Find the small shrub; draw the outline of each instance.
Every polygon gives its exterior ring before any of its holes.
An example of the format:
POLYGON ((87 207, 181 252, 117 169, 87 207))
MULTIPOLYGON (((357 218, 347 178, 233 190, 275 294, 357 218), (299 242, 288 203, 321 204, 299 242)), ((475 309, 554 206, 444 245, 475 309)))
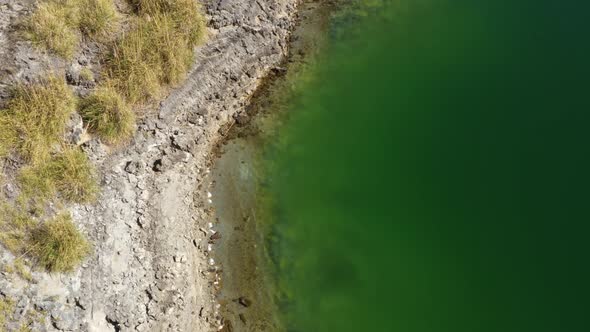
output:
POLYGON ((5 154, 11 149, 15 149, 27 160, 36 163, 47 159, 53 147, 62 140, 66 124, 71 113, 75 110, 76 100, 72 92, 68 87, 64 79, 52 76, 42 82, 30 85, 20 85, 14 89, 13 96, 8 104, 8 108, 0 113, 0 151, 5 154))
POLYGON ((80 114, 91 131, 96 132, 105 142, 116 144, 121 142, 132 136, 135 130, 135 115, 123 98, 112 86, 104 86, 99 88, 81 103, 80 114))
POLYGON ((32 15, 28 21, 28 35, 34 44, 54 52, 58 55, 67 58, 72 58, 79 43, 79 36, 76 30, 78 23, 78 12, 73 0, 58 0, 49 2, 42 3, 32 15))
POLYGON ((98 190, 96 182, 94 170, 83 151, 74 148, 68 149, 61 153, 54 156, 46 163, 25 168, 21 172, 19 179, 24 200, 31 199, 43 201, 50 198, 58 193, 65 201, 81 203, 88 202, 94 199, 98 190))
POLYGON ((114 4, 113 0, 80 0, 80 15, 79 26, 81 31, 86 35, 95 39, 104 40, 116 31, 118 27, 119 17, 114 4))
POLYGON ((87 241, 72 222, 71 218, 69 214, 62 214, 46 222, 32 232, 29 242, 30 255, 42 266, 50 272, 65 272, 72 271, 89 253, 90 247, 87 241))

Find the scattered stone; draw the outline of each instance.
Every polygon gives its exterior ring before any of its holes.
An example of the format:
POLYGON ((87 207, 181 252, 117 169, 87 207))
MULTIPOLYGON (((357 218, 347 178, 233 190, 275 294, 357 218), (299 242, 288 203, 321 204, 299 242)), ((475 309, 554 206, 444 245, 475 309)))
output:
POLYGON ((66 310, 54 310, 51 314, 51 322, 54 327, 59 330, 64 331, 74 331, 75 329, 76 321, 73 312, 66 310))
POLYGON ((82 298, 76 296, 75 301, 76 306, 83 310, 86 310, 87 306, 86 300, 82 298))
POLYGON ((129 173, 136 175, 138 171, 139 167, 139 163, 138 162, 130 161, 128 162, 127 162, 125 167, 124 170, 129 173))
POLYGON ((17 194, 17 191, 14 185, 8 183, 3 187, 5 196, 9 199, 13 199, 16 198, 17 194))
POLYGON ((243 112, 234 116, 234 118, 237 124, 241 126, 246 124, 248 123, 250 119, 249 115, 244 112, 243 112))
POLYGON ((185 263, 187 260, 186 256, 181 254, 178 254, 173 257, 173 258, 175 262, 180 263, 185 263))
POLYGON ((238 301, 242 306, 247 307, 251 306, 252 302, 252 301, 247 298, 242 296, 242 297, 239 298, 238 301))
POLYGON ((66 125, 66 138, 69 143, 74 145, 78 145, 82 140, 83 135, 85 131, 82 118, 78 113, 74 112, 71 115, 66 125))
POLYGON ((163 170, 163 163, 162 159, 157 159, 153 164, 152 170, 156 172, 162 172, 163 170))

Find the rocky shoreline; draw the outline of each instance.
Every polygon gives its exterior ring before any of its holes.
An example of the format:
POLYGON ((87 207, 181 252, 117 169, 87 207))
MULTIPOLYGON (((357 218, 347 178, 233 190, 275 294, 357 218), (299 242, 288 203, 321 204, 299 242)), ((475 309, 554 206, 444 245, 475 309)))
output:
MULTIPOLYGON (((258 0, 254 2, 235 0, 213 0, 203 2, 209 21, 209 41, 199 48, 195 66, 182 86, 171 93, 154 112, 140 120, 137 133, 130 145, 112 151, 95 138, 81 144, 100 172, 101 192, 98 203, 89 206, 77 205, 69 207, 75 222, 93 243, 93 253, 80 269, 69 275, 50 275, 39 271, 33 272, 33 283, 0 273, 0 293, 15 300, 16 314, 25 314, 29 308, 45 311, 47 316, 44 322, 35 323, 34 331, 212 331, 220 329, 222 322, 214 296, 215 271, 210 266, 208 250, 209 230, 206 220, 209 213, 196 189, 208 170, 212 147, 239 116, 245 112, 249 98, 269 71, 278 65, 286 54, 289 35, 294 23, 297 0, 258 0)), ((19 79, 35 69, 33 65, 2 74, 19 79)), ((19 62, 23 54, 0 54, 7 63, 19 62)), ((10 40, 2 30, 2 50, 10 49, 10 40)), ((15 258, 0 248, 0 256, 4 264, 15 258)), ((0 5, 19 9, 12 1, 1 0, 0 5)))
POLYGON ((269 246, 269 240, 272 236, 272 213, 267 210, 265 185, 270 181, 265 156, 273 142, 280 141, 284 124, 292 114, 292 101, 306 74, 326 47, 331 14, 335 9, 336 4, 325 1, 304 1, 299 5, 296 23, 289 39, 289 51, 279 67, 275 68, 258 88, 250 100, 246 114, 240 116, 214 151, 216 157, 204 182, 206 200, 203 204, 214 209, 209 217, 214 234, 210 236, 211 254, 219 282, 215 285, 218 292, 219 311, 224 319, 223 324, 228 331, 275 332, 288 330, 282 311, 285 303, 276 280, 277 264, 271 257, 273 248, 269 246))

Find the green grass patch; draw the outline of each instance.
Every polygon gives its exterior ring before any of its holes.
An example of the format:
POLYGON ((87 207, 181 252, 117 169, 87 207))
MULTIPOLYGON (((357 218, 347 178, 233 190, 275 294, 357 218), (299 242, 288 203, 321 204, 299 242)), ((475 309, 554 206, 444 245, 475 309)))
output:
POLYGON ((39 227, 33 230, 28 244, 30 251, 30 256, 48 271, 53 272, 66 272, 71 271, 90 253, 90 246, 89 244, 73 223, 69 214, 62 214, 44 223, 39 227))
POLYGON ((5 155, 11 150, 15 150, 23 157, 34 164, 46 160, 54 147, 62 141, 67 121, 71 113, 75 111, 76 99, 63 78, 52 76, 36 84, 18 86, 14 89, 12 98, 8 104, 8 108, 0 111, 0 154, 5 155))
POLYGON ((84 152, 76 148, 71 148, 53 156, 45 163, 27 167, 22 169, 19 177, 22 193, 22 201, 26 201, 31 199, 38 202, 50 199, 56 195, 69 202, 85 203, 94 200, 98 191, 96 181, 95 172, 87 157, 84 152))
POLYGON ((80 113, 83 119, 88 126, 89 130, 99 135, 106 143, 117 144, 126 140, 132 136, 135 131, 135 114, 122 96, 111 86, 105 86, 100 87, 89 96, 81 102, 80 113))

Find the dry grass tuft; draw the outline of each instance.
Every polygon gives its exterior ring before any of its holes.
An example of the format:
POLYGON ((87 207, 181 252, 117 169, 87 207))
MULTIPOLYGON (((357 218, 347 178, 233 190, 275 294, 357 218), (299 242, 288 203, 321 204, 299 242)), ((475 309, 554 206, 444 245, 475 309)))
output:
POLYGON ((107 40, 112 33, 116 31, 119 25, 119 16, 116 10, 113 0, 50 0, 40 4, 27 23, 27 35, 32 42, 38 46, 47 49, 64 58, 71 59, 79 46, 81 33, 95 40, 107 40))
POLYGON ((63 78, 52 76, 39 83, 31 85, 21 85, 16 88, 6 110, 0 111, 0 154, 5 154, 13 148, 23 157, 34 164, 47 159, 53 147, 62 140, 66 124, 71 113, 76 109, 76 99, 63 78))
POLYGON ((33 281, 33 277, 27 266, 25 266, 24 261, 23 263, 22 259, 18 258, 13 263, 14 268, 18 276, 22 278, 24 280, 31 282, 33 281))
POLYGON ((193 50, 197 43, 203 39, 205 32, 204 18, 196 1, 192 0, 180 0, 176 1, 162 0, 137 0, 133 2, 139 15, 134 23, 135 27, 128 32, 122 39, 115 44, 107 60, 107 73, 114 83, 116 88, 133 104, 162 97, 164 87, 179 84, 183 80, 193 61, 193 50))
POLYGON ((113 0, 78 0, 80 3, 80 11, 79 28, 84 34, 94 39, 101 40, 105 40, 109 38, 111 34, 117 30, 119 25, 119 15, 117 11, 113 0))
POLYGON ((78 23, 78 12, 74 0, 57 0, 40 4, 28 21, 28 36, 31 40, 36 45, 52 51, 58 55, 67 58, 71 58, 74 54, 79 43, 80 37, 76 30, 78 23))
POLYGON ((0 331, 3 331, 5 327, 5 323, 7 322, 11 315, 14 309, 14 300, 13 302, 10 298, 0 296, 0 331))
POLYGON ((0 243, 8 250, 16 254, 22 254, 28 232, 36 223, 26 212, 18 211, 4 203, 0 203, 0 243))
POLYGON ((183 36, 193 46, 204 40, 205 34, 205 20, 198 2, 194 0, 131 0, 132 4, 140 15, 147 15, 152 16, 160 14, 169 16, 173 21, 177 32, 183 36))
POLYGON ((69 214, 62 214, 46 222, 32 232, 28 247, 29 247, 31 257, 35 259, 38 263, 50 272, 66 272, 71 271, 87 256, 90 251, 90 247, 88 243, 73 223, 69 214))
POLYGON ((54 156, 45 163, 24 168, 21 172, 19 179, 21 186, 23 201, 32 199, 35 201, 43 201, 49 199, 58 194, 66 201, 81 203, 89 202, 95 199, 98 191, 94 170, 83 151, 75 148, 68 149, 61 153, 54 156))
POLYGON ((112 144, 117 144, 126 140, 134 134, 135 130, 135 114, 131 109, 122 96, 111 86, 104 86, 99 88, 88 97, 82 101, 80 109, 80 114, 91 131, 95 132, 105 141, 112 144))
POLYGON ((80 80, 84 83, 88 83, 94 81, 94 73, 89 68, 85 67, 81 69, 79 75, 80 80))

